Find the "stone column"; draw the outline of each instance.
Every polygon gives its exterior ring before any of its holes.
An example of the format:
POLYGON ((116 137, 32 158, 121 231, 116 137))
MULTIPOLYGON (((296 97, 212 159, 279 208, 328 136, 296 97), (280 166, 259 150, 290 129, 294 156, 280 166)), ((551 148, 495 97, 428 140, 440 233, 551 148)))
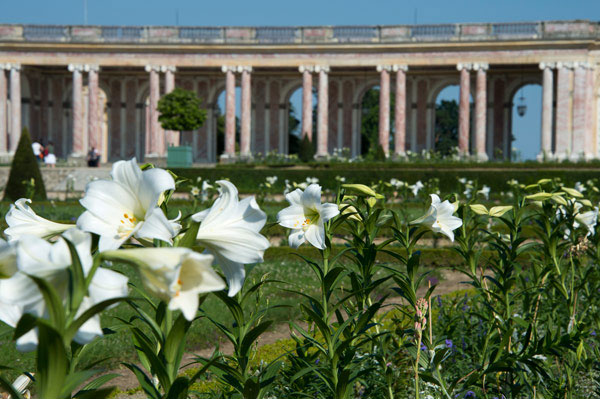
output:
POLYGON ((585 143, 584 147, 586 150, 586 161, 595 158, 597 153, 597 144, 594 135, 594 84, 594 67, 591 63, 588 67, 586 71, 586 124, 585 143))
POLYGON ((571 159, 576 161, 582 159, 587 151, 585 148, 586 122, 586 73, 587 65, 584 63, 574 63, 573 102, 573 124, 571 149, 571 159))
POLYGON ((394 144, 394 154, 397 156, 404 156, 406 150, 405 146, 406 140, 406 72, 408 69, 408 65, 394 65, 392 70, 396 71, 395 111, 395 118, 394 125, 395 129, 394 144))
POLYGON ((464 155, 469 155, 469 149, 470 119, 470 71, 472 68, 472 64, 458 64, 457 68, 460 72, 460 93, 459 112, 458 143, 460 152, 464 155))
POLYGON ((487 122, 486 118, 487 104, 487 74, 486 72, 489 67, 489 65, 485 63, 478 63, 473 66, 477 73, 476 97, 475 110, 475 138, 476 156, 479 161, 487 161, 488 157, 486 151, 486 132, 487 122))
POLYGON ((318 100, 318 124, 317 129, 318 141, 316 157, 325 158, 329 156, 328 149, 328 109, 329 105, 328 92, 328 80, 329 66, 316 66, 315 70, 319 75, 318 100))
POLYGON ((73 81, 72 88, 72 105, 71 109, 72 115, 72 146, 70 155, 71 157, 80 158, 86 155, 86 149, 84 148, 83 125, 83 102, 82 95, 83 87, 82 76, 83 66, 76 64, 69 64, 68 70, 72 72, 72 77, 73 81))
POLYGON ((0 64, 0 155, 6 154, 8 150, 7 123, 7 83, 5 69, 9 68, 3 64, 0 64))
POLYGON ((88 138, 89 146, 95 148, 103 154, 107 149, 102 148, 102 135, 100 130, 99 97, 99 88, 98 75, 99 67, 96 65, 85 65, 83 69, 88 71, 88 138))
POLYGON ((149 102, 149 144, 147 150, 148 152, 147 157, 156 158, 160 156, 160 151, 161 147, 159 141, 161 140, 160 133, 160 128, 158 120, 158 113, 157 108, 160 92, 160 86, 159 77, 160 67, 152 65, 146 65, 145 70, 150 73, 149 80, 150 85, 149 102))
POLYGON ((314 71, 314 66, 300 66, 299 69, 303 76, 303 84, 302 89, 303 93, 302 100, 302 138, 307 137, 312 142, 313 119, 312 100, 312 74, 314 71))
MULTIPOLYGON (((165 94, 172 92, 175 88, 175 78, 176 66, 162 66, 161 69, 165 74, 165 94)), ((180 132, 168 130, 169 131, 165 131, 165 135, 167 146, 178 146, 180 141, 179 136, 180 132)))
POLYGON ((237 67, 223 66, 222 70, 226 75, 226 102, 225 106, 226 110, 225 121, 225 147, 224 152, 221 156, 221 158, 228 159, 235 157, 235 82, 235 77, 234 73, 237 67))
POLYGON ((377 70, 380 74, 380 83, 379 106, 379 120, 378 141, 380 146, 382 147, 386 157, 389 155, 389 136, 390 114, 390 78, 389 73, 392 67, 388 65, 378 65, 377 70))
POLYGON ((555 68, 555 63, 542 63, 538 66, 543 72, 542 115, 541 130, 542 130, 540 154, 538 156, 538 161, 542 161, 545 159, 550 159, 553 157, 552 148, 552 127, 553 105, 553 68, 555 68))
POLYGON ((248 66, 242 67, 241 82, 241 121, 240 144, 240 153, 241 157, 248 158, 252 156, 250 147, 251 139, 251 77, 252 67, 248 66))
POLYGON ((574 66, 570 63, 563 63, 559 62, 557 65, 558 76, 557 77, 557 87, 556 124, 556 158, 563 161, 571 151, 570 145, 571 143, 571 128, 570 123, 571 109, 571 85, 572 73, 571 68, 574 66))

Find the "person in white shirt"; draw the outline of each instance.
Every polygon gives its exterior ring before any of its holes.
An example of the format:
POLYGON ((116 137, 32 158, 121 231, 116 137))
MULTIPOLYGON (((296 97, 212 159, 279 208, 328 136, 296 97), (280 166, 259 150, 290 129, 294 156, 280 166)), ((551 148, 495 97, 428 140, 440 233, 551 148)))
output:
POLYGON ((32 143, 32 148, 34 156, 35 156, 38 161, 42 160, 42 152, 43 148, 41 144, 36 140, 32 143))

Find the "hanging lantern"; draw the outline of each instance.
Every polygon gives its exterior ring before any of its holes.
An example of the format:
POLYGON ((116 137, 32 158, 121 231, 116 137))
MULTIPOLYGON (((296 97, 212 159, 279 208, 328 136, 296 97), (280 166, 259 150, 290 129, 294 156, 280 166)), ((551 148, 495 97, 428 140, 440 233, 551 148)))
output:
POLYGON ((518 101, 517 110, 518 115, 521 117, 522 117, 526 114, 527 108, 527 106, 525 102, 525 99, 522 93, 518 101))

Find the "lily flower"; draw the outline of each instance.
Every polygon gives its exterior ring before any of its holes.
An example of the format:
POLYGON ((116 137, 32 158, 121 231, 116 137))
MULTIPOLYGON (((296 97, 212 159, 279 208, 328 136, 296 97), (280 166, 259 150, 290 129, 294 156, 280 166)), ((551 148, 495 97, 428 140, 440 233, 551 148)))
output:
POLYGON ((118 248, 132 236, 141 239, 158 239, 172 244, 172 239, 179 232, 179 224, 168 220, 159 206, 165 191, 175 189, 174 178, 165 170, 157 168, 141 171, 134 158, 129 161, 119 161, 114 164, 111 172, 112 180, 98 180, 88 183, 84 197, 79 201, 87 209, 78 219, 77 226, 82 230, 100 235, 99 250, 103 251, 118 248))
POLYGON ((16 247, 15 242, 7 242, 0 238, 0 279, 8 278, 15 274, 18 271, 16 257, 16 247))
POLYGON ((483 185, 482 189, 478 190, 477 193, 483 195, 486 200, 490 199, 489 198, 490 191, 490 187, 486 185, 483 185))
POLYGON ((451 215, 455 212, 455 207, 447 200, 441 202, 440 198, 435 194, 430 194, 432 202, 426 214, 420 218, 410 223, 413 224, 420 224, 428 226, 434 233, 441 233, 447 236, 452 241, 454 241, 454 235, 453 231, 462 225, 462 219, 451 215))
POLYGON ((187 320, 194 320, 199 304, 198 294, 223 290, 227 286, 211 266, 214 259, 212 255, 200 254, 187 248, 177 247, 179 248, 144 248, 126 249, 114 251, 108 251, 102 254, 108 259, 126 261, 138 266, 145 288, 157 297, 168 303, 169 309, 173 310, 180 309, 187 320))
POLYGON ((22 198, 10 205, 10 208, 5 217, 6 222, 9 227, 3 231, 10 242, 18 239, 23 235, 33 235, 42 238, 47 239, 60 234, 75 226, 70 224, 55 223, 39 216, 32 210, 28 203, 32 203, 30 199, 22 198))
POLYGON ((305 191, 298 189, 286 195, 286 198, 291 205, 278 213, 278 223, 282 226, 291 229, 289 237, 290 247, 297 248, 306 241, 317 248, 321 249, 325 249, 325 237, 324 224, 340 213, 337 205, 332 203, 327 203, 321 204, 321 186, 316 184, 312 184, 307 187, 305 191))
MULTIPOLYGON (((22 236, 17 243, 17 262, 18 270, 10 279, 0 280, 0 320, 14 327, 24 313, 45 319, 48 312, 41 292, 29 276, 42 278, 55 289, 58 295, 66 302, 67 298, 69 276, 68 267, 72 264, 71 255, 66 241, 62 238, 52 244, 38 237, 32 236, 22 236)), ((98 268, 88 288, 88 296, 84 298, 76 316, 78 317, 94 305, 105 300, 127 295, 127 277, 108 269, 98 268)), ((62 235, 74 245, 81 263, 84 274, 86 277, 92 268, 93 260, 90 252, 91 246, 91 235, 72 228, 62 235)), ((82 345, 102 335, 99 317, 96 315, 84 323, 73 339, 82 345)), ((17 341, 17 349, 24 351, 34 350, 37 345, 37 330, 32 330, 17 341)))
POLYGON ((414 196, 417 196, 419 192, 423 187, 424 189, 424 184, 419 180, 413 185, 409 186, 410 190, 411 189, 414 196))
POLYGON ((264 251, 270 246, 269 241, 259 233, 267 221, 266 214, 261 210, 253 197, 249 197, 239 201, 237 188, 230 182, 225 180, 218 181, 220 196, 216 199, 211 208, 192 215, 192 221, 201 222, 196 239, 212 254, 224 273, 229 287, 229 296, 235 295, 242 287, 245 276, 244 264, 263 262, 264 251))

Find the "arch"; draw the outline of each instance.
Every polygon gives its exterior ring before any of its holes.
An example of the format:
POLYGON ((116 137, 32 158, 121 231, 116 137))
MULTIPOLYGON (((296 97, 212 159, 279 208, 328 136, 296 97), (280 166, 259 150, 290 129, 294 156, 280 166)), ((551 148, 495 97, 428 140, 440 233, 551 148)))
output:
POLYGON ((361 84, 356 87, 354 94, 353 103, 358 104, 362 104, 363 98, 367 91, 371 89, 376 86, 380 86, 380 82, 379 78, 368 78, 361 84))
POLYGON ((507 155, 509 155, 511 160, 520 161, 536 159, 541 150, 541 129, 542 99, 542 88, 541 79, 532 77, 512 81, 508 86, 506 104, 510 105, 510 112, 508 112, 508 118, 509 136, 507 142, 507 155), (526 88, 530 93, 526 102, 527 110, 523 116, 518 115, 516 98, 526 88))
POLYGON ((369 97, 368 100, 366 97, 369 92, 376 89, 378 93, 380 81, 377 79, 371 79, 364 82, 355 92, 355 100, 358 105, 357 129, 358 129, 357 148, 356 153, 364 155, 370 151, 370 142, 375 143, 377 142, 376 136, 378 135, 378 127, 379 113, 374 114, 374 110, 366 116, 364 105, 365 100, 369 101, 373 106, 378 108, 379 104, 377 94, 377 99, 369 97), (369 118, 365 123, 365 117, 369 118), (366 122, 368 126, 364 125, 366 122))

